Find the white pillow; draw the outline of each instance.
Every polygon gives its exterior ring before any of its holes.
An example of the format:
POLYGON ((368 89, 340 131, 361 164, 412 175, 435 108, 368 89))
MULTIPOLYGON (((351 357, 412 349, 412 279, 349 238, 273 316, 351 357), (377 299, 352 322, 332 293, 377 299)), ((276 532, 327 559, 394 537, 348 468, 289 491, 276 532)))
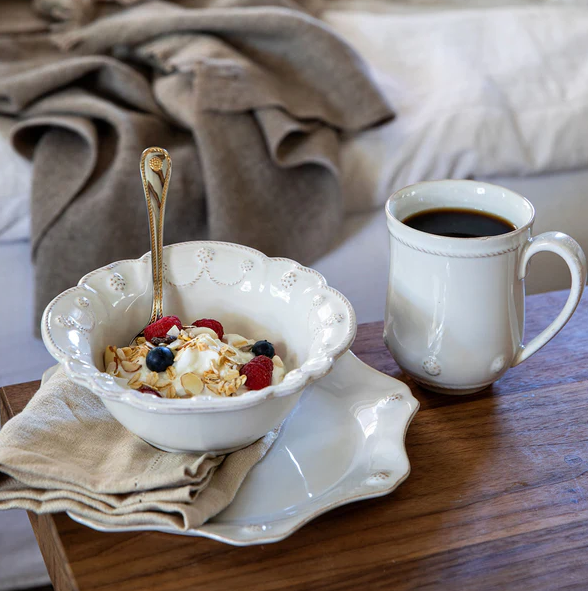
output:
POLYGON ((30 216, 29 211, 32 171, 31 163, 16 153, 11 146, 9 140, 10 129, 14 123, 14 119, 0 116, 0 243, 30 238, 30 216))
POLYGON ((361 10, 329 10, 324 13, 323 19, 354 47, 366 61, 397 114, 396 119, 386 126, 346 139, 342 155, 343 182, 347 211, 361 211, 381 205, 394 190, 419 180, 501 175, 519 175, 584 167, 588 164, 588 10, 567 5, 526 5, 477 8, 438 5, 421 8, 390 4, 391 9, 372 12, 361 10))

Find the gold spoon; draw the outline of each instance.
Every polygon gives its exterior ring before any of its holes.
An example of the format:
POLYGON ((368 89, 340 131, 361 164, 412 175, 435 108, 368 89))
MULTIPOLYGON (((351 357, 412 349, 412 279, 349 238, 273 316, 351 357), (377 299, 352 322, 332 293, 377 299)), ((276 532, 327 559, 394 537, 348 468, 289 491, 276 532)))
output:
MULTIPOLYGON (((172 169, 171 158, 166 150, 158 147, 150 147, 143 151, 140 163, 140 168, 148 214, 151 250, 152 274, 152 308, 150 318, 146 326, 164 317, 163 308, 163 264, 162 260, 164 216, 166 200, 172 169)), ((138 337, 143 336, 144 328, 130 341, 130 346, 134 345, 138 337)))

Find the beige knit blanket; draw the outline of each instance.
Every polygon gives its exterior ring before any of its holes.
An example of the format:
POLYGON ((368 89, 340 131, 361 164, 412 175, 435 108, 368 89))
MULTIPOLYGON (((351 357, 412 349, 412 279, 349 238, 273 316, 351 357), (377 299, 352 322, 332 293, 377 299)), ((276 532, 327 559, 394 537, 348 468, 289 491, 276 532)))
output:
POLYGON ((32 236, 36 275, 36 312, 38 318, 49 300, 95 268, 120 259, 138 257, 149 249, 147 222, 138 165, 142 149, 153 144, 169 149, 174 165, 166 215, 165 243, 199 239, 227 240, 253 246, 272 256, 287 256, 307 264, 330 248, 342 225, 342 205, 338 165, 339 138, 343 132, 355 132, 389 119, 393 114, 353 49, 305 9, 318 3, 308 0, 304 7, 292 0, 107 1, 89 0, 9 0, 3 3, 0 24, 0 112, 19 117, 12 139, 18 151, 33 159, 32 236))

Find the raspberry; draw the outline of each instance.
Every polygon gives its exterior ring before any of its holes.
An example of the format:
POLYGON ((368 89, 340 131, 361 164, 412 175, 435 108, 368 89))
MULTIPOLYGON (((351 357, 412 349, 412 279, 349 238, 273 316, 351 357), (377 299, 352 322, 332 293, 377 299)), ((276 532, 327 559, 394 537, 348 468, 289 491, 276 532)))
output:
POLYGON ((265 368, 268 372, 272 373, 273 371, 273 363, 272 359, 271 359, 266 356, 257 356, 252 359, 249 363, 260 365, 265 368))
POLYGON ((138 390, 139 392, 152 394, 157 396, 161 398, 162 397, 160 393, 156 390, 146 385, 142 385, 138 390))
POLYGON ((144 328, 144 336, 146 340, 150 341, 155 337, 164 338, 169 330, 174 326, 177 326, 181 331, 182 327, 182 324, 180 320, 177 316, 166 316, 144 328))
POLYGON ((222 340, 224 333, 224 329, 221 323, 213 319, 201 319, 192 323, 192 326, 199 327, 205 327, 210 329, 217 333, 218 340, 222 340))
POLYGON ((242 367, 240 371, 240 375, 246 375, 247 379, 245 386, 251 390, 259 390, 270 385, 272 380, 273 366, 273 361, 265 356, 259 356, 254 358, 242 367))

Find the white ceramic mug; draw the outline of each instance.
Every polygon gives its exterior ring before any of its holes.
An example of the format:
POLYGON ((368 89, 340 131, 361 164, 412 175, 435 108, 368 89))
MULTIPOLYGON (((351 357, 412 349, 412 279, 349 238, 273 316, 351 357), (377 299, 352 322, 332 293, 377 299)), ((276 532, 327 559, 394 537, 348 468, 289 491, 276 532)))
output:
POLYGON ((386 345, 401 368, 426 388, 440 393, 467 394, 481 390, 495 381, 510 367, 518 365, 543 346, 563 328, 577 307, 586 281, 586 258, 578 243, 564 233, 550 231, 532 238, 531 233, 535 213, 532 204, 525 198, 507 189, 481 182, 447 180, 418 183, 396 192, 386 203, 387 222, 391 238, 390 271, 384 334, 386 345), (571 272, 571 292, 563 309, 548 328, 526 345, 522 345, 524 322, 524 279, 531 256, 542 251, 551 251, 563 257, 571 272), (475 210, 497 215, 511 222, 517 229, 501 235, 478 238, 452 238, 426 233, 404 225, 403 220, 416 213, 436 208, 458 208, 475 210))

